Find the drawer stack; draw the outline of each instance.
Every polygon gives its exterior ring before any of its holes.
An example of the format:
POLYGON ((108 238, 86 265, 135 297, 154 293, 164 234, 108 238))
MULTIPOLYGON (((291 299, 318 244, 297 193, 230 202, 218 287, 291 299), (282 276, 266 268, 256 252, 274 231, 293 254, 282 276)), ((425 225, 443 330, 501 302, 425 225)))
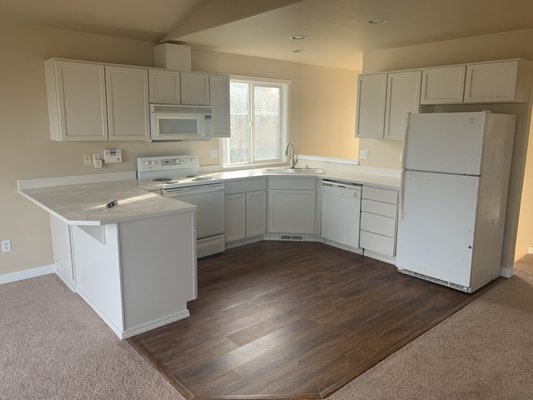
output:
POLYGON ((395 257, 397 223, 398 195, 396 191, 367 186, 363 186, 362 193, 361 215, 360 236, 360 247, 366 250, 384 255, 390 257, 395 257))

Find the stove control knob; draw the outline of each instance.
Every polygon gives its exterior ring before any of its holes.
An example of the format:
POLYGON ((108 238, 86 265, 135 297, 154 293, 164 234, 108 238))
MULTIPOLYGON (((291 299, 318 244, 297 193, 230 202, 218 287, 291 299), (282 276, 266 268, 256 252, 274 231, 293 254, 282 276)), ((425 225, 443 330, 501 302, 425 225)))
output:
POLYGON ((176 163, 175 161, 176 165, 180 165, 181 163, 181 159, 180 158, 176 158, 176 163))

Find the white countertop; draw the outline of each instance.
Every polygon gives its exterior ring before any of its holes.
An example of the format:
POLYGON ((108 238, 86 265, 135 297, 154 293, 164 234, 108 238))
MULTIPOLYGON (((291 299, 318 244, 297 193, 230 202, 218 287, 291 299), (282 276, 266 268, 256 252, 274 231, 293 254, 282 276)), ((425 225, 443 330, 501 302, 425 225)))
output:
MULTIPOLYGON (((92 176, 82 176, 19 181, 19 192, 37 205, 71 225, 104 225, 194 210, 196 206, 161 196, 157 185, 152 183, 147 186, 131 178, 136 173, 125 173, 125 175, 100 174, 95 182, 85 182, 92 176), (104 205, 116 199, 119 204, 107 210, 104 205), (120 179, 120 176, 127 176, 127 179, 103 182, 97 180, 106 180, 107 178, 120 179)), ((266 176, 291 177, 305 177, 334 179, 393 190, 398 190, 400 183, 400 171, 354 166, 345 166, 327 163, 323 164, 318 163, 309 167, 324 169, 325 173, 321 174, 283 173, 268 171, 262 168, 212 172, 203 176, 211 176, 227 181, 266 176)))
POLYGON ((102 225, 116 223, 190 211, 194 210, 196 206, 173 199, 162 197, 159 193, 149 192, 138 188, 136 179, 120 181, 93 183, 75 184, 26 189, 19 189, 20 193, 39 206, 71 225, 102 225), (116 199, 119 204, 107 210, 104 205, 116 199))
POLYGON ((225 180, 233 180, 257 177, 266 176, 301 177, 315 177, 339 180, 384 188, 385 189, 398 190, 400 185, 400 174, 396 171, 384 173, 380 169, 359 167, 353 167, 341 169, 323 168, 325 172, 321 174, 293 173, 273 173, 262 168, 217 172, 209 174, 205 174, 205 176, 211 176, 225 180))

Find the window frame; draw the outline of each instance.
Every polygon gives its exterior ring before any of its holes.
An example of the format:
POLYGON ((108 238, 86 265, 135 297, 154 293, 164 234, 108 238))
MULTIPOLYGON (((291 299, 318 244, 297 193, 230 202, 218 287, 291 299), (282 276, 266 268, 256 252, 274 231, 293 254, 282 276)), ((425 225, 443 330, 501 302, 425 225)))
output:
POLYGON ((220 140, 219 148, 221 154, 220 161, 220 166, 224 169, 238 169, 269 166, 270 165, 278 165, 284 163, 284 150, 288 142, 289 106, 289 101, 291 81, 287 80, 266 78, 250 76, 236 75, 230 75, 230 86, 232 82, 245 83, 249 85, 248 101, 250 106, 249 113, 250 113, 249 126, 249 148, 248 150, 249 162, 241 163, 226 164, 229 138, 224 138, 220 140), (280 158, 260 161, 254 159, 253 149, 254 141, 253 117, 254 111, 253 105, 254 87, 275 87, 280 88, 280 132, 281 136, 280 149, 280 158))

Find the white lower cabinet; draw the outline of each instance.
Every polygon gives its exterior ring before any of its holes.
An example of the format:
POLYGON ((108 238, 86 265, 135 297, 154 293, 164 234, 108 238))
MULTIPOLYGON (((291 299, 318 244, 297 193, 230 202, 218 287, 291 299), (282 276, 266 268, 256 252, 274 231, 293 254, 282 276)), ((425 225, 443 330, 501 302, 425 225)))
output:
POLYGON ((396 249, 398 195, 396 191, 368 186, 363 186, 362 195, 361 214, 360 237, 360 247, 368 251, 389 257, 394 257, 396 249))
POLYGON ((316 204, 317 200, 316 181, 316 177, 299 177, 295 178, 291 177, 273 177, 269 178, 268 200, 268 233, 307 234, 318 234, 319 227, 317 227, 316 204))
POLYGON ((231 242, 241 240, 246 238, 246 194, 244 193, 225 195, 225 238, 226 242, 231 242))
POLYGON ((246 237, 251 237, 266 234, 266 209, 267 199, 266 190, 264 191, 258 191, 246 193, 246 237))
POLYGON ((76 291, 76 279, 75 266, 73 257, 72 240, 72 233, 71 226, 51 214, 50 216, 54 261, 57 274, 71 290, 76 291))
POLYGON ((266 178, 259 178, 226 183, 225 210, 225 235, 226 243, 238 242, 239 241, 256 237, 259 238, 266 233, 266 216, 267 208, 266 203, 267 199, 266 190, 267 185, 266 178))
POLYGON ((132 336, 189 316, 187 302, 197 297, 195 220, 193 211, 113 224, 85 226, 72 226, 72 239, 77 278, 77 292, 121 339, 132 336))

